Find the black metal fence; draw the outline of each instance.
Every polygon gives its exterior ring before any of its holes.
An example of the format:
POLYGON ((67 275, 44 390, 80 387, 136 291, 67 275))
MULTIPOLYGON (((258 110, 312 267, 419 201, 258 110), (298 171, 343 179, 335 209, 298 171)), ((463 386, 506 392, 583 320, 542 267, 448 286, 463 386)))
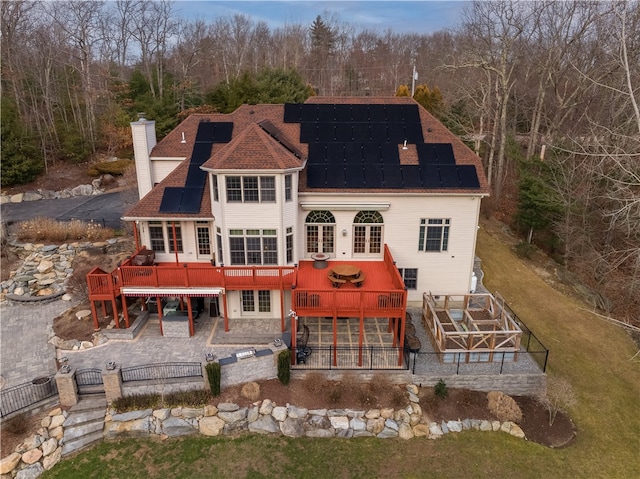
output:
POLYGON ((201 363, 195 362, 185 362, 181 363, 163 363, 144 365, 125 368, 121 368, 122 382, 156 380, 162 380, 179 378, 198 377, 203 376, 201 363))
POLYGON ((4 417, 14 412, 19 411, 48 398, 58 394, 57 386, 53 376, 42 376, 44 377, 34 379, 33 381, 14 386, 0 391, 0 417, 4 417))
POLYGON ((409 351, 393 347, 364 346, 361 348, 357 346, 314 346, 296 350, 296 356, 297 360, 292 369, 351 370, 405 370, 409 368, 409 351))

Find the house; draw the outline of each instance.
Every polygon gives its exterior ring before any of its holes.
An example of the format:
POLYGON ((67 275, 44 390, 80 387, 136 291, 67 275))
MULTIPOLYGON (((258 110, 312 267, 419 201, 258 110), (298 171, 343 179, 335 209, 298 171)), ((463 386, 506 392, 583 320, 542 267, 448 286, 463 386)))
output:
MULTIPOLYGON (((230 318, 279 318, 284 332, 290 317, 332 317, 334 325, 342 316, 359 318, 361 331, 366 318, 389 318, 389 329, 394 331, 394 346, 403 346, 406 305, 422 305, 423 293, 460 295, 469 293, 481 199, 490 193, 480 159, 411 97, 311 97, 303 104, 243 105, 231 114, 193 114, 157 143, 154 122, 144 119, 131 123, 140 200, 122 218, 135 224, 136 242, 153 252, 151 261, 140 251, 113 272, 94 271, 88 277, 95 321, 95 301, 111 301, 116 310, 116 298, 121 296, 127 325, 127 300, 138 297, 189 297, 205 298, 205 305, 223 315, 227 331, 230 318)), ((192 301, 185 301, 190 330, 193 334, 192 301)))

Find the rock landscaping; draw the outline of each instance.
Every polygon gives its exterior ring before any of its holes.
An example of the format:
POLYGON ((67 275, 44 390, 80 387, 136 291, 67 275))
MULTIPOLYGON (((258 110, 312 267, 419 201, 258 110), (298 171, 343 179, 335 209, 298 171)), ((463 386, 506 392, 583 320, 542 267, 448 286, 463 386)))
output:
POLYGON ((72 188, 65 188, 59 191, 40 189, 33 191, 21 192, 10 195, 0 194, 0 204, 28 202, 46 199, 60 199, 78 196, 88 196, 97 195, 103 193, 102 183, 110 181, 114 178, 109 175, 94 179, 91 184, 82 184, 72 188))

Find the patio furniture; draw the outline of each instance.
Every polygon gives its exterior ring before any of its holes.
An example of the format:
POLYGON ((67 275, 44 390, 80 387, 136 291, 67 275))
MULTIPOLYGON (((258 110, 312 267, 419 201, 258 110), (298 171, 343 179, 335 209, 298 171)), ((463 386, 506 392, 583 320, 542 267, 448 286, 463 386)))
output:
POLYGON ((358 277, 350 279, 349 281, 357 287, 361 287, 364 281, 365 277, 364 273, 361 272, 358 276, 358 277))
POLYGON ((311 255, 311 259, 314 260, 313 268, 316 269, 326 269, 328 266, 327 260, 329 259, 329 255, 328 255, 324 253, 316 253, 311 255))
POLYGON ((331 282, 333 286, 333 287, 337 288, 341 285, 347 282, 347 280, 341 278, 335 275, 332 270, 332 272, 328 274, 328 278, 331 282))

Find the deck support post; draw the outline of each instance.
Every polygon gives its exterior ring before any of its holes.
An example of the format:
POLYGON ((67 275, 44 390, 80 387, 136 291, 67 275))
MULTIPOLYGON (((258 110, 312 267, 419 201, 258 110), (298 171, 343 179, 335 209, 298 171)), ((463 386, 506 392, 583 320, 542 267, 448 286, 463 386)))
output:
POLYGON ((224 326, 225 332, 229 332, 228 311, 226 292, 224 289, 222 292, 223 298, 223 302, 224 322, 224 326))
POLYGON ((117 305, 115 297, 111 299, 113 314, 116 328, 120 328, 119 314, 118 312, 117 305))
POLYGON ((122 301, 123 314, 126 328, 130 327, 129 321, 128 308, 125 295, 123 295, 125 294, 121 295, 122 301))
POLYGON ((190 299, 191 298, 187 297, 187 309, 188 313, 189 325, 190 336, 193 336, 195 332, 194 329, 193 311, 190 299))
POLYGON ((92 317, 93 315, 94 330, 96 330, 96 332, 99 328, 99 324, 95 302, 93 299, 91 302, 92 317))
POLYGON ((162 313, 162 306, 161 297, 157 295, 156 300, 157 308, 159 320, 160 330, 162 336, 163 334, 162 313))

